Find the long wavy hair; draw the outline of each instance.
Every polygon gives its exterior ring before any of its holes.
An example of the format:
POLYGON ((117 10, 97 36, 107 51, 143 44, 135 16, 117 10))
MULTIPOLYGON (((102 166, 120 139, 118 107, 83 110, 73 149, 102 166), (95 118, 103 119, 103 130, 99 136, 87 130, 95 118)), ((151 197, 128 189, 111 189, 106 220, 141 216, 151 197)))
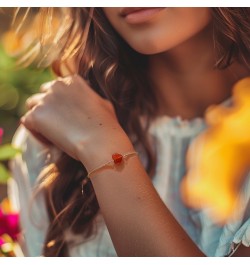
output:
MULTIPOLYGON (((56 34, 51 33, 51 25, 59 10, 52 8, 40 8, 39 13, 42 22, 38 41, 32 43, 21 58, 22 62, 38 61, 40 65, 51 64, 56 74, 60 76, 66 70, 72 74, 77 73, 87 80, 92 88, 103 97, 108 99, 113 103, 119 122, 134 144, 143 152, 147 162, 146 169, 149 175, 153 176, 156 162, 156 158, 149 141, 147 134, 150 122, 155 118, 158 110, 156 97, 150 81, 147 77, 147 56, 137 53, 117 34, 105 16, 101 8, 73 8, 61 9, 62 16, 56 34), (142 124, 139 117, 146 117, 146 123, 142 124)), ((86 239, 94 234, 94 220, 99 210, 99 206, 91 182, 86 181, 86 170, 80 162, 73 159, 64 153, 55 163, 51 163, 41 174, 41 182, 40 187, 45 195, 50 222, 45 241, 43 251, 44 256, 68 256, 68 243, 65 231, 75 234, 80 234, 86 239), (83 194, 81 192, 81 181, 84 183, 83 194)), ((250 68, 249 62, 250 50, 250 8, 211 8, 214 44, 217 52, 217 60, 215 66, 220 69, 227 68, 235 59, 250 68)), ((24 14, 26 18, 29 10, 24 14)))

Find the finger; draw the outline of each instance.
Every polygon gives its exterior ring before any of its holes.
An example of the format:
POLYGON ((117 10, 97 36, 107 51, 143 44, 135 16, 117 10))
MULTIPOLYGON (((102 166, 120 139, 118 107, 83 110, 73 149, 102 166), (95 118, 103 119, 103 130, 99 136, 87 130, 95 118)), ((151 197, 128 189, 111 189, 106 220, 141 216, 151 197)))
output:
POLYGON ((49 146, 53 145, 49 140, 39 133, 35 131, 29 129, 29 130, 34 137, 43 144, 49 146))
POLYGON ((45 93, 49 91, 54 84, 55 84, 56 80, 52 80, 54 81, 47 82, 41 85, 40 88, 40 92, 45 93))
POLYGON ((25 105, 28 110, 30 110, 40 102, 41 102, 45 95, 41 93, 36 93, 38 94, 35 94, 30 97, 26 100, 25 105))
POLYGON ((25 125, 25 128, 31 131, 35 131, 35 128, 31 113, 32 111, 33 110, 29 110, 25 115, 21 117, 20 122, 24 127, 25 125))

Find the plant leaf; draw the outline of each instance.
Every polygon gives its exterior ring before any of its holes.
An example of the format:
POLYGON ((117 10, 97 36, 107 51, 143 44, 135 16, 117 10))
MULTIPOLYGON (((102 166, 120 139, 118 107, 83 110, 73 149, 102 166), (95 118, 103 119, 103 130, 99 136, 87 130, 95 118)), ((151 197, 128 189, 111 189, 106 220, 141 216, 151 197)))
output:
POLYGON ((0 163, 0 184, 5 184, 7 181, 11 176, 10 174, 3 164, 0 163))
POLYGON ((12 158, 16 155, 21 152, 21 150, 12 146, 11 144, 6 144, 0 147, 0 161, 7 160, 12 158))

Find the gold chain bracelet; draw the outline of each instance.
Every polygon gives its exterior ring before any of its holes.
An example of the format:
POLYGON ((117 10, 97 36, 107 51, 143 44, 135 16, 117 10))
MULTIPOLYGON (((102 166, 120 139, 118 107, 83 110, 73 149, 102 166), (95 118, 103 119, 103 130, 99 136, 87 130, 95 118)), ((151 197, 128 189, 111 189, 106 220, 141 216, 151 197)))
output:
MULTIPOLYGON (((90 179, 90 176, 97 171, 103 168, 108 167, 113 167, 119 165, 123 162, 127 160, 130 156, 131 157, 138 155, 138 152, 128 152, 124 154, 116 153, 112 154, 112 160, 109 161, 99 166, 88 172, 87 179, 90 179)), ((86 177, 82 182, 82 195, 83 193, 83 188, 85 181, 86 183, 86 177)))

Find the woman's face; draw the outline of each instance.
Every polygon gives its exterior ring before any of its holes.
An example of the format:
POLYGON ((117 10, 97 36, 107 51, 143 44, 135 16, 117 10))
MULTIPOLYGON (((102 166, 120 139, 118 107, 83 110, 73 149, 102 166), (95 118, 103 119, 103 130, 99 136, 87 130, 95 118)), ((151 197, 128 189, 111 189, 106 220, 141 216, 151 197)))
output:
POLYGON ((110 7, 105 7, 103 10, 106 16, 114 28, 131 47, 138 52, 144 54, 154 54, 163 52, 173 48, 184 42, 198 33, 207 25, 208 25, 211 19, 210 8, 182 8, 178 7, 160 8, 132 8, 110 7))

